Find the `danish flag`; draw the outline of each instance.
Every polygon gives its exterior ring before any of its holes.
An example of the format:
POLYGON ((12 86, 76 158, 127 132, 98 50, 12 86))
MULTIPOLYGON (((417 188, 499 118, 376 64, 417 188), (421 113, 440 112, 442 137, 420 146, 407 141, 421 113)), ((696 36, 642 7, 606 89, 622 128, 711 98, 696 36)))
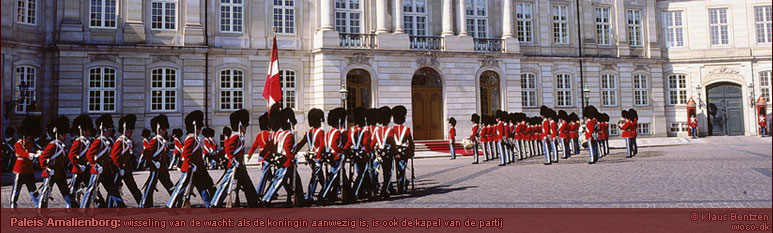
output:
POLYGON ((278 59, 277 45, 276 40, 276 34, 273 37, 273 46, 272 46, 270 62, 268 69, 267 76, 264 86, 262 97, 267 100, 268 108, 269 108, 275 103, 281 101, 282 97, 282 92, 280 82, 278 59))

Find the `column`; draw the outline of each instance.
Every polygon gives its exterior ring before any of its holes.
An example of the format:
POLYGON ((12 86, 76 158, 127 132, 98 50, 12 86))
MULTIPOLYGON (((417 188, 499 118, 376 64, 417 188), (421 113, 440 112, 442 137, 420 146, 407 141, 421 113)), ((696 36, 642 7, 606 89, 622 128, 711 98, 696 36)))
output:
POLYGON ((403 0, 395 0, 395 5, 394 9, 395 9, 394 15, 395 19, 394 21, 395 23, 394 28, 395 28, 394 32, 397 33, 404 33, 403 22, 403 12, 402 10, 403 0))
POLYGON ((320 29, 323 30, 332 30, 334 29, 333 24, 331 8, 332 4, 332 0, 321 0, 320 12, 321 16, 321 25, 320 29))
POLYGON ((452 0, 443 0, 442 22, 442 31, 441 35, 452 35, 454 34, 453 29, 453 17, 452 0))
POLYGON ((386 5, 387 0, 377 0, 376 2, 376 6, 377 24, 376 33, 383 33, 388 32, 387 24, 387 16, 386 12, 387 8, 387 3, 386 5))
POLYGON ((459 36, 468 36, 467 25, 466 9, 465 0, 458 0, 458 4, 459 14, 458 12, 459 18, 459 36))
POLYGON ((512 19, 513 21, 512 8, 512 0, 503 0, 503 38, 513 38, 514 35, 513 30, 512 19))

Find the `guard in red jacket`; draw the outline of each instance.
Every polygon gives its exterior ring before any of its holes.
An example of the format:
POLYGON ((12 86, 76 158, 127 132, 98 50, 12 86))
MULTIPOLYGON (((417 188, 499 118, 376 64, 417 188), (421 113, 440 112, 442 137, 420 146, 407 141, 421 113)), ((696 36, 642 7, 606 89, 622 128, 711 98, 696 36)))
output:
POLYGON ((354 163, 357 176, 354 181, 353 185, 354 195, 357 197, 370 197, 373 193, 371 182, 372 174, 372 169, 370 156, 370 143, 371 133, 366 124, 366 108, 359 107, 354 109, 353 113, 354 125, 350 127, 346 135, 347 139, 343 149, 348 155, 354 163))
MULTIPOLYGON (((273 136, 273 132, 271 129, 269 122, 269 116, 267 112, 258 118, 259 122, 259 127, 261 131, 257 134, 252 146, 248 154, 248 161, 255 151, 262 152, 270 142, 270 141, 273 136)), ((262 165, 261 177, 259 181, 257 186, 256 191, 259 197, 262 197, 265 193, 267 184, 273 176, 273 172, 271 164, 265 159, 259 155, 258 160, 262 165)))
POLYGON ((329 164, 330 168, 327 178, 327 182, 323 190, 322 197, 322 201, 331 201, 340 191, 341 199, 345 202, 353 201, 353 193, 350 182, 344 167, 345 160, 343 150, 347 139, 345 129, 347 112, 342 108, 337 108, 329 111, 327 120, 331 128, 325 135, 325 146, 323 158, 329 164))
POLYGON ((180 169, 182 173, 178 182, 173 191, 167 204, 167 208, 179 208, 184 206, 189 207, 192 187, 196 187, 205 205, 208 206, 210 202, 210 197, 214 192, 213 183, 211 178, 206 170, 203 157, 203 144, 200 135, 202 131, 204 115, 202 111, 197 110, 188 114, 185 118, 185 128, 188 133, 183 144, 181 154, 182 161, 180 169))
POLYGON ((172 132, 172 139, 174 146, 172 154, 170 160, 169 159, 168 169, 171 170, 179 165, 182 153, 182 150, 183 144, 181 140, 182 136, 183 133, 181 129, 177 128, 175 128, 172 132))
POLYGON ((48 200, 52 191, 54 183, 56 184, 65 202, 65 208, 71 208, 77 205, 69 190, 67 183, 65 164, 67 160, 67 152, 63 141, 66 137, 69 130, 69 120, 64 116, 60 116, 53 122, 50 134, 55 136, 55 139, 48 144, 40 156, 38 161, 42 169, 43 185, 41 186, 40 201, 37 208, 48 208, 48 200))
POLYGON ((506 127, 507 135, 507 140, 509 159, 509 163, 513 163, 516 159, 517 154, 516 156, 517 144, 515 138, 515 124, 517 123, 515 120, 515 113, 508 113, 506 117, 507 121, 506 127))
POLYGON ((22 186, 22 185, 26 185, 33 203, 33 207, 37 207, 39 202, 39 194, 36 189, 33 171, 33 165, 32 160, 37 158, 41 153, 41 151, 35 151, 34 148, 35 148, 33 139, 39 135, 41 131, 41 124, 40 119, 36 116, 28 116, 22 121, 21 128, 21 140, 17 141, 15 145, 16 161, 13 170, 15 177, 10 200, 10 208, 18 208, 17 203, 22 186))
POLYGON ((224 148, 228 161, 228 168, 226 172, 218 186, 217 190, 214 195, 210 207, 228 207, 230 198, 236 198, 232 195, 237 195, 236 190, 244 191, 249 207, 257 207, 259 203, 259 197, 246 169, 246 165, 244 161, 245 146, 244 135, 249 125, 249 111, 241 109, 230 114, 230 120, 231 126, 235 131, 226 139, 224 148))
MULTIPOLYGON (((759 133, 761 137, 765 137, 767 133, 766 129, 767 127, 767 120, 765 114, 766 112, 764 107, 762 108, 761 108, 759 112, 761 113, 759 116, 758 123, 760 131, 760 133, 759 133)), ((695 120, 695 128, 697 128, 697 120, 695 120)), ((692 135, 696 135, 694 138, 697 138, 697 132, 692 135)))
POLYGON ((129 114, 119 119, 118 131, 123 133, 118 137, 112 147, 111 156, 114 165, 117 169, 114 180, 119 190, 124 185, 128 188, 138 206, 142 198, 142 193, 138 188, 132 173, 134 169, 129 163, 134 155, 134 145, 132 139, 133 132, 136 122, 136 116, 133 114, 129 114))
POLYGON ((599 115, 599 141, 601 158, 609 154, 608 142, 609 132, 609 127, 608 120, 609 122, 609 117, 610 116, 605 113, 599 115))
POLYGON ((169 176, 167 165, 168 158, 166 153, 168 153, 168 143, 165 138, 168 133, 169 124, 168 119, 165 115, 162 114, 151 119, 150 125, 156 134, 150 141, 143 151, 143 157, 144 157, 150 172, 146 181, 142 199, 139 206, 141 208, 149 208, 154 206, 153 198, 157 183, 160 181, 162 185, 170 195, 173 190, 174 186, 169 176))
POLYGON ((506 151, 504 147, 503 142, 505 131, 504 126, 503 117, 505 113, 498 109, 495 113, 495 119, 494 134, 494 138, 495 158, 499 158, 500 162, 498 166, 505 166, 507 162, 507 155, 504 155, 506 151))
POLYGON ((638 132, 638 112, 634 109, 629 109, 629 113, 631 118, 633 129, 633 143, 632 141, 633 146, 632 148, 633 152, 633 156, 636 156, 638 153, 638 146, 637 142, 638 132))
POLYGON ((561 143, 558 132, 558 114, 553 110, 551 110, 550 127, 551 136, 552 156, 552 162, 557 163, 559 160, 558 153, 559 147, 561 143))
POLYGON ((86 157, 91 167, 90 171, 91 175, 88 187, 85 192, 81 204, 81 208, 88 208, 96 206, 101 206, 102 203, 95 203, 95 198, 100 184, 104 187, 108 194, 107 200, 103 200, 108 208, 117 207, 122 208, 126 207, 119 190, 115 183, 115 176, 117 170, 110 156, 110 151, 112 148, 112 142, 109 138, 114 130, 109 130, 114 128, 112 117, 108 114, 102 114, 95 122, 100 132, 100 136, 92 142, 86 154, 86 157))
POLYGON ((282 186, 287 194, 287 202, 295 206, 300 206, 303 201, 303 195, 302 182, 300 176, 297 171, 297 164, 293 149, 295 145, 295 137, 292 131, 296 123, 295 114, 291 108, 286 108, 279 112, 271 112, 271 116, 281 128, 275 131, 272 141, 275 145, 269 147, 273 149, 270 153, 274 154, 269 160, 272 165, 276 167, 275 173, 268 190, 262 200, 264 204, 268 205, 272 199, 276 198, 279 188, 282 186))
POLYGON ((69 184, 69 189, 72 197, 78 201, 87 186, 90 175, 87 169, 88 162, 85 155, 90 145, 90 138, 93 132, 93 124, 91 119, 88 115, 82 114, 74 119, 71 128, 70 133, 76 136, 72 141, 68 154, 68 158, 72 167, 71 169, 72 177, 69 184))
POLYGON ((541 130, 541 142, 543 150, 543 154, 546 160, 545 165, 549 165, 557 160, 557 158, 554 159, 552 155, 553 148, 552 147, 552 138, 551 133, 550 120, 552 116, 552 110, 547 107, 543 105, 540 110, 540 116, 542 117, 541 130))
POLYGON ((390 194, 395 192, 392 183, 392 172, 395 159, 396 148, 397 146, 394 137, 395 132, 393 128, 389 127, 392 117, 392 110, 388 107, 385 106, 378 109, 379 124, 381 125, 377 129, 375 139, 372 143, 380 161, 382 172, 382 183, 380 192, 381 198, 388 198, 390 194))
POLYGON ((572 112, 569 116, 571 120, 572 130, 571 128, 570 135, 573 147, 573 154, 578 154, 580 153, 579 132, 581 126, 581 122, 579 117, 576 113, 572 112))
POLYGON ((586 137, 589 149, 589 164, 593 164, 597 161, 599 157, 598 138, 598 124, 597 120, 598 112, 595 107, 591 105, 592 106, 586 106, 583 113, 583 117, 585 121, 585 125, 586 129, 585 136, 586 137))
POLYGON ((214 139, 215 133, 214 129, 207 127, 202 130, 202 135, 204 138, 203 140, 204 158, 208 169, 212 168, 214 165, 212 158, 214 157, 218 150, 218 146, 214 139))
POLYGON ((145 168, 146 162, 143 157, 141 152, 145 150, 146 147, 148 147, 151 139, 151 131, 146 128, 142 130, 142 135, 141 133, 142 140, 141 145, 142 147, 140 152, 137 156, 136 161, 137 159, 136 169, 139 170, 144 170, 145 168))
POLYGON ((399 105, 392 108, 393 120, 395 124, 392 128, 394 133, 393 135, 395 143, 395 159, 396 167, 395 167, 397 182, 397 193, 406 193, 408 190, 408 186, 414 177, 409 178, 408 180, 407 173, 408 160, 413 158, 414 154, 414 144, 411 131, 409 127, 403 125, 406 120, 407 110, 403 105, 399 105))
POLYGON ((524 146, 525 124, 524 117, 523 113, 514 113, 513 118, 513 120, 515 124, 514 133, 514 137, 518 151, 518 160, 522 160, 526 158, 526 151, 524 146))
POLYGON ((478 164, 479 162, 479 155, 478 150, 479 152, 480 139, 479 135, 480 127, 479 125, 480 121, 480 117, 477 113, 473 113, 471 116, 472 127, 470 136, 468 137, 469 139, 473 144, 473 152, 474 160, 471 164, 478 164))
POLYGON ((454 148, 456 134, 456 130, 455 127, 457 122, 455 118, 452 117, 447 120, 449 129, 447 136, 449 144, 449 148, 451 157, 450 159, 452 160, 456 159, 455 146, 454 148))
MULTIPOLYGON (((293 154, 296 154, 304 145, 308 145, 308 150, 305 155, 306 162, 311 167, 311 174, 308 186, 305 195, 306 202, 312 202, 314 194, 316 191, 317 185, 325 186, 325 178, 323 168, 323 162, 322 153, 325 146, 324 140, 325 136, 325 132, 322 128, 322 123, 325 119, 323 110, 314 108, 309 111, 307 120, 309 125, 309 130, 305 133, 303 138, 296 145, 293 149, 293 154)), ((320 192, 316 199, 321 199, 322 192, 320 192)))
POLYGON ((480 141, 480 145, 481 143, 483 153, 484 161, 488 161, 490 158, 490 148, 489 144, 490 140, 489 133, 489 117, 486 115, 482 115, 481 118, 480 141))
POLYGON ((565 110, 559 110, 557 118, 558 120, 558 137, 560 141, 560 145, 562 145, 563 151, 563 159, 567 159, 571 156, 570 149, 570 138, 569 138, 571 127, 569 122, 569 116, 565 110))

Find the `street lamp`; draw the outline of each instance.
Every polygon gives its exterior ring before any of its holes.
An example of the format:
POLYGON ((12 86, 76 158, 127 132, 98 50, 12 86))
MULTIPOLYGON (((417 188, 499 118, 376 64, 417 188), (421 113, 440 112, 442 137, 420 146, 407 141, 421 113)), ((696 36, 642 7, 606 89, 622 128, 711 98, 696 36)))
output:
POLYGON ((590 89, 586 88, 585 87, 582 91, 584 99, 584 101, 583 108, 589 105, 589 93, 591 92, 590 89))
POLYGON ((754 107, 756 103, 755 102, 755 93, 754 84, 755 83, 752 82, 748 83, 748 84, 749 102, 752 107, 754 107))
POLYGON ((695 87, 695 92, 697 96, 698 104, 698 108, 701 108, 703 106, 703 102, 701 98, 702 88, 701 84, 697 84, 695 87))
MULTIPOLYGON (((29 90, 31 86, 31 83, 23 80, 20 82, 18 86, 19 92, 19 99, 9 101, 10 104, 7 106, 7 110, 5 111, 7 119, 10 115, 10 112, 14 111, 13 108, 23 104, 26 102, 27 98, 29 98, 30 92, 29 90)), ((31 106, 27 106, 24 110, 25 110, 25 114, 29 111, 29 107, 31 106)))
POLYGON ((340 89, 339 92, 341 94, 340 99, 341 97, 341 105, 345 110, 346 108, 346 100, 348 92, 347 88, 346 88, 345 84, 342 84, 340 89))

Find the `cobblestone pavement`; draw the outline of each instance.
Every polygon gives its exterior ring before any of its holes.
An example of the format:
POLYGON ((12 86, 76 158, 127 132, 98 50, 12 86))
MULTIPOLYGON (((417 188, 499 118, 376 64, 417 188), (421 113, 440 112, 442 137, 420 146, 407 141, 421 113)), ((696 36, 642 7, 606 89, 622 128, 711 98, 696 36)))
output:
MULTIPOLYGON (((745 137, 711 137, 703 139, 706 143, 661 147, 641 148, 638 156, 632 159, 624 158, 624 150, 615 150, 595 164, 588 164, 586 152, 548 166, 542 164, 544 158, 536 157, 503 167, 496 166, 497 162, 493 161, 475 165, 471 165, 472 157, 466 157, 450 160, 446 158, 415 159, 416 190, 410 195, 394 196, 387 200, 362 202, 346 205, 329 205, 328 207, 448 207, 456 208, 499 207, 575 208, 579 207, 644 208, 672 207, 685 208, 771 208, 773 201, 772 194, 771 161, 771 138, 745 137)), ((9 207, 10 186, 3 186, 2 191, 2 207, 9 207)), ((163 206, 169 196, 164 192, 157 192, 155 199, 157 207, 163 206)), ((55 188, 51 205, 60 208, 62 204, 60 193, 55 188)), ((20 201, 20 207, 31 207, 29 196, 23 191, 20 201)), ((253 183, 257 183, 259 167, 252 165, 249 169, 253 183)), ((299 165, 303 182, 307 181, 310 172, 307 166, 299 165)), ((148 172, 136 172, 135 177, 140 186, 145 180, 148 172)), ((131 208, 136 205, 125 188, 123 194, 131 208)), ((212 178, 217 180, 223 171, 211 171, 212 178)), ((194 196, 193 201, 195 206, 201 206, 201 200, 194 196)), ((179 177, 179 172, 172 172, 173 182, 179 177)))

